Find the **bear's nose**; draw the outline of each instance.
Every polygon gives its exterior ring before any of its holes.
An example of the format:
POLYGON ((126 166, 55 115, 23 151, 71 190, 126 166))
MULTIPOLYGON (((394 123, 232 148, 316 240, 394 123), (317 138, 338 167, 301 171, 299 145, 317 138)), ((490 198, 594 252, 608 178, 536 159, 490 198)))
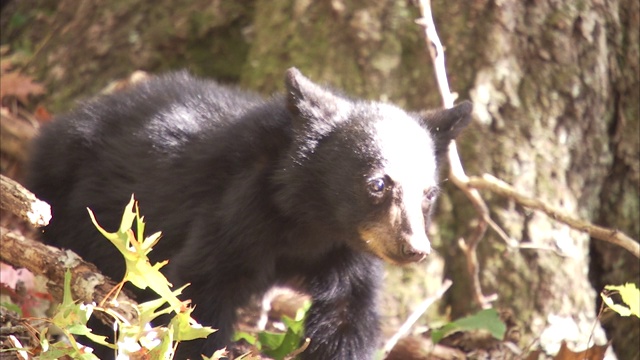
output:
POLYGON ((410 262, 417 262, 423 260, 428 254, 428 252, 422 251, 420 251, 416 249, 409 244, 407 243, 406 243, 402 245, 402 254, 405 259, 410 262))

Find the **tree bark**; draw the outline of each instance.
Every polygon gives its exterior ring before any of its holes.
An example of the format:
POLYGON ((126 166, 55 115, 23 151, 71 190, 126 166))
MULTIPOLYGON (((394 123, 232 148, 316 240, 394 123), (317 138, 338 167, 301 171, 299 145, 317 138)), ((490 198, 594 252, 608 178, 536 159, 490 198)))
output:
MULTIPOLYGON (((572 3, 549 1, 509 2, 477 2, 456 15, 465 19, 476 32, 462 39, 457 32, 445 38, 449 58, 464 57, 467 52, 475 55, 473 83, 469 90, 478 122, 477 130, 459 143, 469 171, 488 172, 513 185, 516 189, 575 216, 603 225, 622 229, 638 241, 638 226, 624 226, 623 222, 605 221, 599 214, 612 212, 602 201, 609 197, 608 178, 627 185, 623 177, 637 178, 638 143, 626 145, 625 171, 612 175, 610 170, 615 169, 617 140, 611 136, 611 129, 621 125, 627 134, 638 134, 637 120, 621 121, 616 98, 625 98, 626 111, 637 114, 637 101, 628 93, 616 93, 618 67, 624 66, 628 83, 637 85, 638 70, 621 63, 617 51, 625 45, 637 48, 637 19, 637 4, 620 1, 572 3)), ((491 233, 479 247, 484 291, 498 293, 498 305, 511 307, 520 319, 528 319, 523 325, 526 333, 540 335, 550 351, 561 345, 546 338, 556 330, 567 336, 574 336, 577 344, 587 344, 595 318, 594 292, 588 280, 589 258, 599 255, 590 252, 589 237, 538 212, 522 208, 512 201, 484 191, 495 220, 513 237, 534 247, 515 251, 491 233)), ((457 285, 449 295, 453 313, 468 312, 469 302, 464 299, 469 289, 459 281, 462 255, 456 247, 450 247, 446 255, 448 271, 457 285)), ((638 194, 637 179, 630 184, 623 187, 632 200, 615 201, 615 214, 626 213, 621 218, 638 223, 638 194)), ((451 226, 463 219, 474 219, 463 206, 464 200, 454 193, 449 208, 452 213, 451 226)), ((622 358, 638 358, 638 349, 618 336, 614 340, 614 348, 622 358)), ((445 19, 455 16, 449 9, 454 7, 436 5, 436 19, 445 19)), ((638 283, 638 272, 631 269, 638 261, 630 256, 626 277, 638 283)), ((630 339, 637 339, 637 327, 619 325, 619 334, 626 331, 630 339)), ((594 243, 595 250, 605 245, 594 243)))

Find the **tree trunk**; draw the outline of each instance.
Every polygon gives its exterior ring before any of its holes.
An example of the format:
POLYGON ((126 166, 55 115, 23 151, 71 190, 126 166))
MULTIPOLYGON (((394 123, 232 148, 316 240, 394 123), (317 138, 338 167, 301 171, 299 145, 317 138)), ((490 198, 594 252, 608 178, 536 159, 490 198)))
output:
MULTIPOLYGON (((446 52, 449 78, 453 91, 474 101, 475 122, 458 143, 468 175, 490 173, 512 184, 520 191, 584 219, 624 231, 635 239, 640 238, 639 212, 640 153, 638 149, 639 109, 639 6, 637 0, 599 0, 455 1, 433 0, 435 22, 446 52)), ((48 85, 54 110, 71 107, 71 99, 92 94, 113 79, 139 69, 156 72, 183 67, 227 81, 237 82, 266 94, 282 88, 283 71, 294 64, 316 81, 324 81, 353 95, 392 101, 413 110, 439 106, 440 100, 422 29, 413 21, 420 16, 416 5, 410 1, 381 0, 361 1, 260 0, 239 2, 200 0, 176 2, 170 0, 129 2, 127 6, 114 2, 43 1, 37 2, 13 1, 2 11, 2 43, 31 54, 26 64, 48 85)), ((640 281, 637 259, 620 249, 592 239, 537 212, 520 207, 512 201, 484 191, 493 217, 515 241, 529 248, 511 248, 490 230, 479 248, 483 292, 498 294, 497 306, 510 308, 521 323, 524 346, 539 335, 544 348, 553 351, 562 339, 586 345, 596 319, 598 294, 604 284, 640 281)), ((388 271, 385 324, 395 326, 421 298, 436 291, 444 274, 455 282, 443 305, 456 317, 475 310, 465 260, 456 241, 471 234, 477 216, 468 200, 451 185, 441 199, 432 237, 437 252, 426 264, 388 271)), ((620 358, 638 359, 638 320, 614 317, 604 322, 620 358)))
MULTIPOLYGON (((473 67, 473 84, 469 90, 475 105, 477 128, 461 144, 463 157, 470 172, 489 172, 512 184, 521 191, 582 218, 623 230, 638 240, 638 2, 583 2, 528 1, 524 2, 478 2, 459 13, 448 12, 453 6, 441 5, 435 19, 463 17, 475 31, 461 38, 458 32, 445 35, 449 58, 461 57, 469 51, 474 57, 467 65, 473 67)), ((480 247, 481 278, 485 291, 499 294, 498 304, 512 308, 528 334, 538 334, 548 349, 557 348, 562 337, 574 338, 576 344, 586 344, 595 320, 597 296, 587 278, 591 256, 594 283, 599 292, 605 283, 638 282, 638 261, 621 249, 614 249, 552 220, 542 214, 521 208, 507 199, 487 194, 493 216, 511 236, 535 248, 514 250, 490 232, 480 247)), ((457 286, 448 294, 453 313, 465 313, 470 306, 464 295, 468 290, 458 279, 464 259, 459 249, 451 246, 446 253, 448 272, 457 286)), ((638 320, 623 321, 609 325, 620 358, 637 358, 638 320)), ((449 220, 452 226, 462 219, 472 219, 459 194, 452 195, 449 220)))

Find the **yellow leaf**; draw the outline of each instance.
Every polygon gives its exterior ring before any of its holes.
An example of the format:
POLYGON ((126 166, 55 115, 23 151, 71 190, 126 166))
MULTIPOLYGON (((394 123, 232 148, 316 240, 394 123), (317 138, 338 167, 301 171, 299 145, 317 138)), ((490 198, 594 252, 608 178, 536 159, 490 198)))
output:
MULTIPOLYGON (((627 283, 624 285, 615 286, 613 285, 609 285, 605 286, 605 290, 617 291, 620 295, 623 302, 629 307, 625 310, 626 315, 623 315, 620 311, 613 309, 623 316, 628 316, 631 314, 635 315, 636 317, 640 317, 640 291, 635 284, 631 283, 627 283)), ((618 305, 616 303, 616 307, 620 307, 624 308, 624 306, 618 305)), ((609 305, 609 304, 605 298, 605 302, 609 305)))
POLYGON ((630 309, 622 305, 614 303, 613 299, 601 293, 601 298, 602 296, 603 300, 607 306, 622 316, 627 316, 631 315, 631 313, 630 309))

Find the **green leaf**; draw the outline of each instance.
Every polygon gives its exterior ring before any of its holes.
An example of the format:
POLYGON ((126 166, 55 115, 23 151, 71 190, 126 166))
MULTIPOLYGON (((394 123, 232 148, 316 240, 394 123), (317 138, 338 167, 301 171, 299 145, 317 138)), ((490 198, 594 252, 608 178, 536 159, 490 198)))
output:
POLYGON ((301 337, 289 330, 284 334, 279 333, 261 332, 259 335, 260 340, 263 345, 263 353, 277 360, 281 360, 287 357, 288 355, 299 347, 301 341, 301 337), (272 346, 276 344, 278 346, 272 346))
POLYGON ((135 219, 139 238, 143 236, 142 231, 145 225, 142 216, 141 218, 133 195, 125 209, 120 227, 118 231, 114 233, 109 233, 99 225, 92 211, 88 209, 92 221, 94 225, 105 237, 111 241, 122 254, 125 259, 126 268, 124 280, 128 281, 140 289, 145 289, 149 287, 167 301, 172 309, 177 313, 181 311, 182 303, 172 292, 170 288, 171 285, 163 274, 159 270, 168 262, 166 261, 151 265, 150 261, 147 255, 160 238, 161 234, 160 231, 141 241, 137 240, 131 228, 135 219), (136 211, 133 210, 135 206, 136 211))
POLYGON ((303 306, 296 311, 295 319, 293 319, 283 314, 282 320, 288 330, 300 336, 300 339, 302 339, 304 331, 304 325, 307 313, 311 305, 311 301, 308 300, 304 302, 303 306))
POLYGON ((90 329, 86 326, 87 322, 93 311, 95 305, 78 304, 73 301, 71 293, 71 274, 68 268, 65 273, 63 293, 63 301, 58 307, 52 319, 52 323, 59 327, 66 333, 73 348, 79 351, 79 347, 72 335, 82 335, 86 336, 95 342, 109 347, 116 348, 113 344, 106 342, 106 337, 93 334, 90 329))
POLYGON ((233 342, 239 341, 240 340, 244 340, 251 345, 256 346, 260 351, 260 345, 261 345, 258 341, 256 336, 252 334, 242 331, 236 331, 233 337, 233 342))
POLYGON ((149 359, 165 359, 167 354, 172 354, 172 349, 174 340, 172 334, 173 332, 171 328, 164 332, 164 336, 160 336, 161 342, 159 345, 153 346, 150 344, 145 344, 142 337, 140 340, 141 345, 147 349, 151 349, 149 353, 149 359))
MULTIPOLYGON (((209 357, 203 355, 203 360, 213 360, 228 359, 228 352, 225 347, 222 349, 217 350, 211 355, 213 356, 209 357)), ((242 357, 237 357, 234 359, 239 360, 243 358, 244 357, 240 356, 242 357)))
POLYGON ((441 328, 432 331, 432 341, 435 343, 439 342, 441 339, 455 332, 461 331, 484 330, 488 331, 493 337, 499 340, 503 338, 506 331, 506 326, 499 318, 497 311, 494 309, 486 309, 475 314, 449 323, 441 328))
POLYGON ((297 311, 294 319, 283 315, 282 320, 288 330, 283 334, 279 333, 261 332, 259 335, 259 339, 263 346, 263 352, 267 355, 279 360, 286 358, 289 354, 298 349, 304 336, 304 324, 307 312, 311 305, 311 301, 306 301, 304 305, 297 311))
POLYGON ((177 314, 171 319, 170 326, 173 327, 174 333, 174 341, 183 341, 192 340, 200 338, 204 338, 216 331, 210 327, 203 327, 190 317, 193 308, 189 308, 184 311, 177 314))
POLYGON ((22 317, 22 309, 17 305, 13 303, 7 302, 0 302, 0 306, 4 307, 5 308, 10 311, 14 312, 20 316, 18 317, 22 317))
MULTIPOLYGON (((161 297, 138 305, 139 320, 133 324, 119 323, 118 343, 129 344, 150 350, 148 354, 151 358, 164 358, 172 353, 173 344, 182 341, 205 338, 216 330, 209 327, 203 327, 192 318, 191 314, 193 310, 188 303, 181 301, 178 297, 186 285, 176 290, 171 290, 173 286, 160 271, 167 261, 152 264, 147 256, 161 237, 160 231, 144 238, 145 223, 133 196, 125 208, 119 228, 116 232, 110 233, 100 226, 91 210, 87 209, 94 225, 102 235, 108 239, 123 255, 126 267, 123 282, 129 281, 135 286, 142 289, 149 288, 161 297), (174 313, 168 326, 151 328, 147 324, 161 315, 168 315, 174 313), (136 233, 132 230, 135 221, 136 233)), ((91 337, 95 336, 85 327, 75 326, 73 331, 84 334, 91 337)), ((73 314, 73 310, 66 312, 73 314)))
POLYGON ((612 285, 606 285, 604 289, 612 291, 617 291, 620 295, 623 301, 627 306, 619 304, 615 304, 611 298, 603 293, 600 294, 605 304, 622 316, 636 315, 635 316, 640 318, 640 290, 632 283, 627 283, 623 285, 616 286, 612 285))
MULTIPOLYGON (((57 360, 64 357, 65 355, 73 359, 75 355, 78 354, 78 351, 67 345, 62 342, 57 342, 52 344, 48 344, 46 348, 42 347, 44 351, 39 354, 38 359, 41 360, 57 360)), ((97 359, 97 358, 94 354, 94 358, 97 359)))
POLYGON ((311 305, 311 301, 306 301, 302 307, 297 312, 293 319, 287 316, 282 316, 282 321, 287 329, 285 333, 279 333, 267 331, 262 331, 255 335, 248 333, 239 331, 234 334, 233 342, 243 339, 255 347, 263 353, 277 360, 285 359, 290 354, 299 348, 301 343, 304 338, 304 324, 307 313, 311 305))
MULTIPOLYGON (((169 306, 159 310, 163 305, 167 303, 166 299, 162 297, 152 300, 139 304, 138 303, 139 317, 139 322, 142 324, 146 324, 151 322, 159 316, 161 315, 168 314, 173 310, 169 306)), ((187 285, 185 285, 177 289, 172 292, 173 296, 177 297, 187 285)))
POLYGON ((258 338, 264 350, 266 351, 270 349, 277 349, 282 343, 285 337, 285 333, 277 333, 266 331, 262 331, 258 334, 258 338))
POLYGON ((77 304, 72 298, 71 289, 71 274, 68 268, 65 274, 63 293, 63 301, 58 306, 55 313, 51 319, 52 323, 61 329, 68 339, 69 343, 59 342, 52 344, 47 340, 47 332, 45 328, 40 334, 40 343, 44 351, 39 356, 40 359, 58 359, 66 355, 74 359, 95 360, 99 359, 94 355, 86 351, 87 348, 77 343, 73 335, 82 335, 86 336, 95 342, 115 349, 115 345, 106 342, 106 337, 93 334, 86 324, 93 311, 94 305, 77 304))
POLYGON ((287 330, 295 334, 301 334, 304 330, 304 322, 299 320, 297 321, 288 317, 289 316, 283 315, 282 317, 282 321, 285 326, 287 330))

